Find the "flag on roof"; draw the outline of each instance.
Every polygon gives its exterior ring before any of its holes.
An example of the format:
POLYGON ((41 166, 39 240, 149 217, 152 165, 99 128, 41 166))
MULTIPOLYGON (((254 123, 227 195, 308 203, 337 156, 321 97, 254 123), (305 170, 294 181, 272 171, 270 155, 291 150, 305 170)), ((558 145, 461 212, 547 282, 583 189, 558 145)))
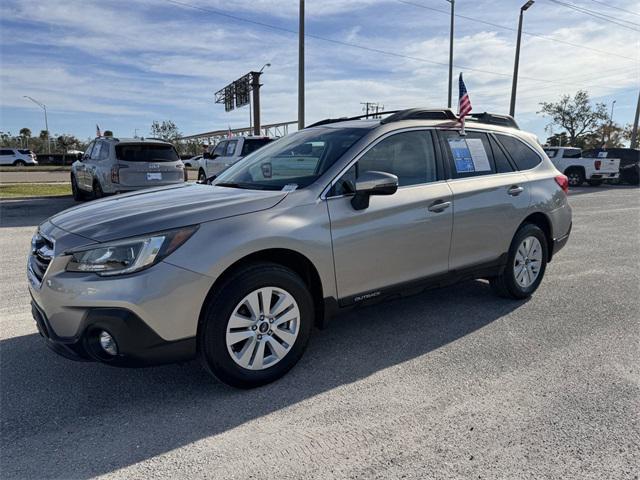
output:
POLYGON ((96 125, 96 137, 101 137, 102 135, 101 136, 101 131, 97 123, 96 125))
POLYGON ((460 73, 459 78, 459 93, 458 114, 460 121, 464 123, 464 119, 472 110, 472 108, 467 90, 464 82, 462 73, 460 73))

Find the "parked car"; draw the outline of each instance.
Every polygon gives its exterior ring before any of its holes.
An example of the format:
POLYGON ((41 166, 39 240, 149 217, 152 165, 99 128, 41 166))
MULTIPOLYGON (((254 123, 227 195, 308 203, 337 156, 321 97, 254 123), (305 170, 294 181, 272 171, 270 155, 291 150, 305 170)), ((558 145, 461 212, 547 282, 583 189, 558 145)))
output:
POLYGON ((83 156, 72 164, 70 179, 74 199, 99 198, 107 194, 122 193, 152 187, 184 183, 186 179, 186 171, 173 145, 164 141, 152 139, 101 137, 91 142, 83 156))
POLYGON ((519 130, 483 122, 469 123, 464 136, 452 126, 457 119, 451 110, 410 109, 376 120, 325 121, 287 136, 263 148, 225 170, 212 185, 189 183, 102 200, 61 212, 42 223, 33 238, 27 270, 34 317, 48 345, 61 355, 121 366, 144 365, 200 358, 209 371, 223 382, 246 389, 274 381, 293 367, 303 354, 313 325, 324 327, 328 318, 351 307, 469 279, 486 278, 498 295, 518 299, 530 297, 540 285, 548 263, 568 241, 572 224, 567 178, 553 166, 533 136, 519 130))
POLYGON ((198 181, 203 182, 208 178, 215 176, 244 157, 273 141, 270 137, 241 136, 226 139, 221 141, 216 146, 210 146, 207 152, 203 156, 200 165, 198 177, 198 181))
POLYGON ((189 168, 193 168, 197 169, 200 168, 200 163, 203 157, 203 155, 199 155, 183 160, 184 166, 189 168))
POLYGON ((598 149, 593 149, 583 152, 584 158, 616 158, 620 160, 620 181, 635 185, 640 185, 640 149, 624 148, 612 148, 604 149, 600 148, 598 149))
POLYGON ((38 164, 36 155, 31 150, 25 149, 17 149, 4 147, 0 149, 0 165, 10 165, 19 167, 22 166, 33 166, 38 164))
POLYGON ((619 176, 619 160, 611 158, 587 158, 583 157, 581 149, 573 147, 545 147, 544 150, 554 165, 569 178, 569 186, 580 186, 586 181, 592 186, 598 186, 602 184, 604 180, 616 180, 619 176))

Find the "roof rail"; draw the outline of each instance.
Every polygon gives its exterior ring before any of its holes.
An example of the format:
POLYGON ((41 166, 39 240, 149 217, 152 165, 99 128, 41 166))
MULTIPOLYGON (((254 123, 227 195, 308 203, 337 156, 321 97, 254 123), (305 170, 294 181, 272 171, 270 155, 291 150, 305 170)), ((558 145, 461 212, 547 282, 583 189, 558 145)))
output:
POLYGON ((309 128, 329 124, 336 123, 346 121, 364 119, 374 119, 382 115, 390 115, 396 113, 400 111, 395 110, 393 111, 383 111, 375 113, 374 112, 367 114, 356 116, 351 117, 329 118, 321 120, 305 127, 305 128, 309 128))
POLYGON ((413 108, 396 112, 388 118, 382 120, 380 124, 385 124, 397 121, 406 120, 453 120, 457 122, 458 118, 454 112, 450 109, 435 109, 413 108))
POLYGON ((517 123, 512 116, 504 114, 498 114, 486 112, 479 112, 477 113, 472 113, 468 116, 467 120, 482 123, 506 127, 520 129, 519 125, 517 123))

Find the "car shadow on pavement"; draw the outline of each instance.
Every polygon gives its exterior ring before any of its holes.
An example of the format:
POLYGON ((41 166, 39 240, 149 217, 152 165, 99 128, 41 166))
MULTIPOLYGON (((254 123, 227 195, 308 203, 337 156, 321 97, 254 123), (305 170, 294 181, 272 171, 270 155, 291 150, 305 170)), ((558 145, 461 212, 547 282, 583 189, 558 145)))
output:
POLYGON ((425 355, 478 330, 499 319, 524 303, 496 298, 484 281, 470 281, 456 286, 352 311, 335 318, 326 330, 314 332, 306 353, 298 365, 281 380, 255 390, 237 390, 214 382, 196 362, 143 369, 120 369, 93 363, 78 363, 61 358, 48 350, 37 334, 7 339, 0 343, 1 361, 0 375, 2 436, 0 468, 4 478, 87 478, 111 472, 228 430, 340 386, 361 380, 379 371, 425 355))
POLYGON ((0 228, 9 227, 15 227, 36 226, 51 216, 56 214, 63 210, 70 208, 78 204, 72 197, 66 197, 18 199, 14 200, 9 199, 0 201, 0 228))

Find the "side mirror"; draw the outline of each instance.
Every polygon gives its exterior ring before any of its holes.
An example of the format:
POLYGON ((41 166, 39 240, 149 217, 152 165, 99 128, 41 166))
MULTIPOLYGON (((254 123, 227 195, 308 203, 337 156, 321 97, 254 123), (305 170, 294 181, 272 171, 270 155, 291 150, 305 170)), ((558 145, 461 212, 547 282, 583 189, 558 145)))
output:
POLYGON ((220 155, 213 153, 209 152, 205 152, 203 155, 203 158, 206 159, 212 159, 212 160, 218 157, 220 155))
POLYGON ((375 171, 366 171, 355 181, 355 194, 351 201, 352 206, 356 210, 368 209, 370 196, 375 195, 392 195, 398 190, 398 177, 390 173, 375 171))

